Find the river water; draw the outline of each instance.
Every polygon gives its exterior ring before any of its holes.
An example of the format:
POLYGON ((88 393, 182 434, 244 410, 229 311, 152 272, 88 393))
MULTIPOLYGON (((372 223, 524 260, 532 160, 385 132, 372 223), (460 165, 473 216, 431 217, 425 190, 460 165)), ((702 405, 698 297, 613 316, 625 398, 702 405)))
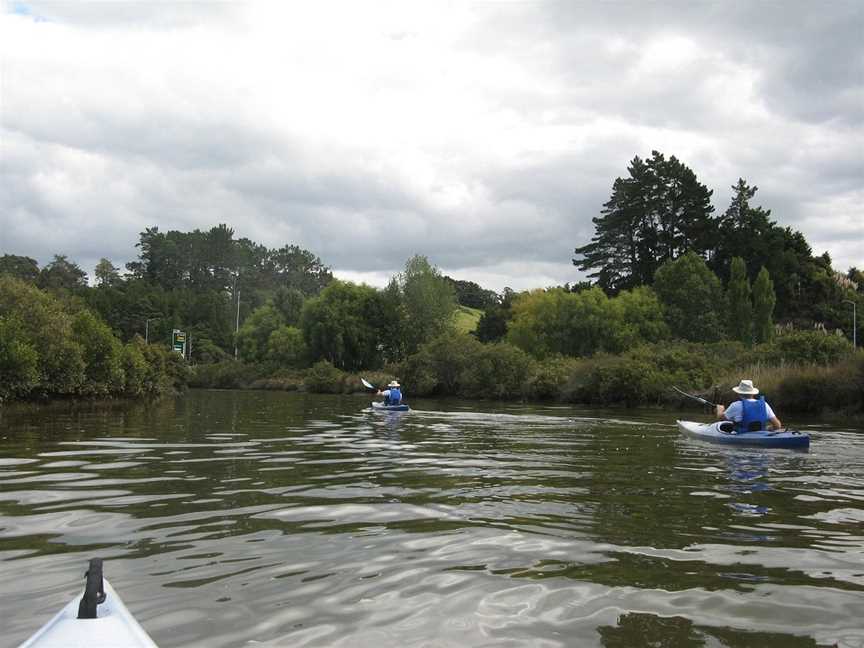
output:
POLYGON ((813 435, 811 451, 728 449, 681 437, 674 426, 675 413, 590 411, 571 408, 416 400, 409 414, 375 414, 365 398, 262 392, 193 391, 184 396, 144 405, 8 408, 0 413, 0 645, 16 646, 80 591, 88 557, 105 557, 105 575, 159 646, 452 646, 864 647, 864 430, 814 424, 801 426, 813 435))

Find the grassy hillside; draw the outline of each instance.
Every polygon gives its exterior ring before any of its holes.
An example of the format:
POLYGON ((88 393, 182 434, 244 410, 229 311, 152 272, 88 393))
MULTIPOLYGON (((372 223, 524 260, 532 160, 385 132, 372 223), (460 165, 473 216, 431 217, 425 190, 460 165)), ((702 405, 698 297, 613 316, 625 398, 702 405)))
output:
POLYGON ((457 331, 464 333, 468 333, 475 330, 478 322, 483 313, 481 310, 460 305, 454 313, 453 318, 457 331))

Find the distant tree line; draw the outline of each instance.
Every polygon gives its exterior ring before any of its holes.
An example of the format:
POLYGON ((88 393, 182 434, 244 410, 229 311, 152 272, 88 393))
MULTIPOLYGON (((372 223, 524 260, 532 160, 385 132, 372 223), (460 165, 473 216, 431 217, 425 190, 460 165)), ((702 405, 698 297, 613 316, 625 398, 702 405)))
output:
POLYGON ((172 329, 182 329, 191 334, 193 361, 209 362, 233 356, 237 320, 243 321, 256 309, 273 299, 280 303, 294 295, 295 302, 317 294, 333 280, 331 270, 314 254, 293 244, 272 250, 244 238, 235 240, 233 231, 223 224, 206 231, 162 232, 156 227, 144 229, 139 238, 137 259, 126 264, 126 271, 122 272, 107 259, 101 259, 95 269, 95 285, 89 288, 86 273, 76 264, 60 254, 42 269, 33 258, 7 254, 0 257, 0 273, 22 279, 50 292, 77 297, 102 318, 121 340, 127 341, 137 334, 151 341, 169 342, 172 329))
MULTIPOLYGON (((76 264, 60 254, 42 269, 34 259, 6 254, 0 258, 0 271, 7 290, 37 304, 53 298, 73 324, 59 326, 84 353, 84 330, 109 333, 114 341, 103 348, 142 349, 167 344, 174 327, 189 333, 195 384, 243 385, 256 378, 292 375, 323 391, 344 372, 375 371, 412 381, 415 393, 591 399, 620 390, 629 404, 647 398, 668 378, 707 381, 708 371, 676 373, 687 361, 702 366, 705 354, 683 350, 675 357, 676 345, 736 344, 735 358, 793 358, 797 362, 834 361, 850 348, 851 320, 848 300, 864 306, 864 275, 854 267, 846 275, 833 271, 828 255, 814 256, 803 235, 770 220, 770 211, 751 205, 757 189, 739 179, 729 208, 718 217, 710 203, 712 194, 682 162, 654 151, 650 160, 633 159, 627 177, 614 180, 611 197, 595 220, 592 241, 576 249, 573 262, 589 279, 564 286, 498 294, 471 281, 448 278, 423 255, 412 256, 383 289, 335 280, 329 267, 311 252, 294 245, 271 249, 235 235, 226 225, 191 232, 143 230, 136 246, 139 255, 121 271, 105 258, 96 267, 93 287, 76 264), (783 336, 775 341, 777 321, 799 329, 842 329, 845 338, 783 336), (458 305, 483 313, 470 336, 458 334, 453 324, 458 305), (650 357, 667 357, 656 350, 669 349, 679 368, 658 367, 650 357), (634 392, 625 385, 631 379, 644 386, 634 392)), ((21 338, 22 317, 0 309, 0 370, 17 374, 28 388, 7 388, 7 398, 33 388, 29 347, 36 350, 33 340, 21 338)), ((129 391, 111 351, 111 361, 82 361, 95 394, 129 391)), ((60 393, 84 393, 66 383, 52 378, 60 393)), ((46 364, 39 375, 53 375, 46 364)))
POLYGON ((389 363, 397 362, 416 352, 422 343, 448 330, 457 303, 452 283, 444 278, 423 256, 415 256, 407 261, 403 272, 395 275, 384 289, 334 280, 317 295, 304 300, 301 294, 293 293, 293 299, 280 299, 281 292, 254 312, 241 327, 238 337, 242 358, 250 362, 261 363, 275 369, 281 366, 300 368, 324 360, 343 370, 378 369, 389 363))

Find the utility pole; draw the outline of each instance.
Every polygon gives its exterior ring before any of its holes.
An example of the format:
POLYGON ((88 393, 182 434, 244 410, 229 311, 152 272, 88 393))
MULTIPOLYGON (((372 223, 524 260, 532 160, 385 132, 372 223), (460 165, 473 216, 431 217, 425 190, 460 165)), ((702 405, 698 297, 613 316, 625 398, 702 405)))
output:
POLYGON ((239 276, 239 270, 234 277, 234 291, 236 295, 236 307, 234 353, 235 360, 238 360, 238 355, 237 336, 239 329, 240 300, 240 289, 237 284, 237 280, 239 276))
POLYGON ((848 303, 852 304, 853 314, 853 322, 852 326, 853 330, 853 350, 857 348, 857 323, 856 302, 852 300, 844 300, 843 299, 844 303, 848 303))

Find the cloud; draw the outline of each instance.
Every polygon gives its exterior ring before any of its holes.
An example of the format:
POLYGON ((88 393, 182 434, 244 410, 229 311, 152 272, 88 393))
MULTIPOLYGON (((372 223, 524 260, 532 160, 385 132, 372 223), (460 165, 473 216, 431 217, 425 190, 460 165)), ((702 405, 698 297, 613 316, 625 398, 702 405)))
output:
POLYGON ((71 25, 88 30, 103 30, 123 27, 136 26, 140 29, 157 30, 203 26, 210 28, 221 22, 228 25, 243 18, 236 3, 225 0, 167 2, 163 0, 156 0, 152 2, 106 1, 87 0, 79 2, 69 2, 65 0, 17 0, 10 3, 10 13, 28 17, 39 22, 47 22, 71 25))
POLYGON ((783 224, 802 230, 818 254, 829 249, 837 267, 864 266, 861 204, 864 86, 860 35, 864 20, 860 3, 839 0, 823 7, 806 3, 596 3, 390 4, 16 2, 2 16, 0 251, 33 256, 44 262, 61 252, 90 269, 104 255, 118 266, 134 257, 138 233, 148 226, 189 230, 226 222, 238 234, 272 247, 293 243, 309 248, 344 277, 365 277, 379 285, 415 253, 425 254, 449 274, 494 288, 539 286, 580 279, 571 262, 573 247, 586 243, 613 182, 635 155, 646 157, 655 149, 683 160, 714 193, 715 207, 723 212, 739 176, 760 187, 756 200, 783 224))

